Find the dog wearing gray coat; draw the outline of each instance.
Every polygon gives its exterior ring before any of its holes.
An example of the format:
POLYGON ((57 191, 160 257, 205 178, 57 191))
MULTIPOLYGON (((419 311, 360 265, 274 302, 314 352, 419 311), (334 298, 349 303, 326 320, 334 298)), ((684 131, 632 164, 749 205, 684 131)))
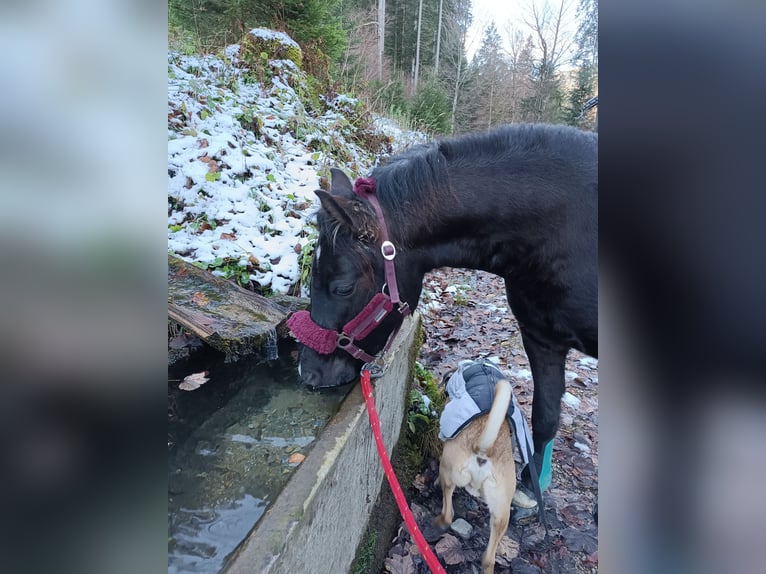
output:
POLYGON ((512 396, 511 384, 506 379, 500 379, 495 386, 495 394, 490 413, 474 418, 455 438, 445 441, 440 463, 439 480, 443 494, 442 510, 435 520, 436 525, 444 528, 452 524, 454 514, 452 499, 455 487, 464 487, 470 494, 483 500, 489 508, 491 533, 482 562, 482 574, 493 574, 497 547, 509 524, 511 503, 516 487, 516 476, 510 425, 506 417, 512 396))

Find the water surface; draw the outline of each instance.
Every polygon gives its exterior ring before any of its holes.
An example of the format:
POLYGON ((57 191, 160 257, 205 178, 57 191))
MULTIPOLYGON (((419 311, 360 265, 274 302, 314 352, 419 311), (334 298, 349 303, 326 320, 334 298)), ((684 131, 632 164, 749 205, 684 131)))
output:
POLYGON ((292 354, 294 348, 288 343, 280 343, 278 359, 270 362, 247 356, 234 363, 224 363, 222 354, 204 351, 169 368, 169 379, 181 379, 188 374, 208 370, 210 381, 195 391, 179 391, 177 381, 169 383, 168 472, 169 482, 168 505, 168 574, 192 572, 217 573, 223 568, 226 558, 245 537, 279 493, 298 464, 288 460, 293 453, 307 454, 318 434, 333 414, 350 387, 319 392, 309 390, 300 384, 292 354))

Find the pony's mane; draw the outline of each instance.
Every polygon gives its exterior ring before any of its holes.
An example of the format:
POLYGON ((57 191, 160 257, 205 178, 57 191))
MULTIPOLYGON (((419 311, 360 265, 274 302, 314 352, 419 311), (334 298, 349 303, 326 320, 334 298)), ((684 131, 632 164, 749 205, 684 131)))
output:
POLYGON ((591 139, 595 145, 597 141, 597 134, 585 132, 569 126, 540 124, 512 124, 498 127, 492 130, 446 139, 439 142, 439 150, 451 164, 453 160, 457 165, 472 165, 494 161, 498 156, 507 157, 520 157, 542 152, 551 157, 555 157, 561 153, 570 153, 573 148, 582 147, 584 139, 591 139))
POLYGON ((574 149, 582 147, 584 138, 591 138, 593 145, 597 145, 597 135, 566 126, 537 124, 513 124, 499 127, 489 131, 470 134, 445 139, 431 143, 414 146, 373 170, 371 177, 375 179, 381 204, 391 213, 399 214, 404 210, 413 210, 421 216, 417 218, 401 218, 419 227, 428 226, 428 221, 433 221, 438 207, 453 191, 450 185, 450 171, 463 167, 494 163, 499 156, 505 158, 520 157, 543 152, 550 158, 569 154, 574 149))
MULTIPOLYGON (((440 153, 438 144, 432 143, 414 146, 392 158, 386 163, 374 169, 371 176, 376 182, 377 195, 384 210, 397 220, 397 227, 405 226, 408 222, 417 227, 429 227, 429 223, 434 221, 440 197, 450 192, 446 158, 440 153), (416 213, 419 217, 400 217, 404 212, 416 213)), ((401 229, 402 234, 392 230, 392 233, 400 237, 409 235, 409 230, 401 229)))
MULTIPOLYGON (((484 165, 493 167, 521 160, 529 156, 542 155, 549 160, 570 156, 574 150, 585 150, 584 141, 597 145, 597 135, 581 131, 568 126, 536 124, 513 124, 499 127, 489 131, 458 136, 415 146, 393 157, 372 171, 371 176, 376 182, 377 195, 382 207, 395 224, 389 223, 391 237, 403 243, 423 232, 428 233, 437 226, 441 218, 449 216, 443 206, 457 203, 456 192, 451 183, 451 174, 457 174, 469 167, 472 172, 484 165)), ((372 208, 367 206, 371 215, 372 208)))

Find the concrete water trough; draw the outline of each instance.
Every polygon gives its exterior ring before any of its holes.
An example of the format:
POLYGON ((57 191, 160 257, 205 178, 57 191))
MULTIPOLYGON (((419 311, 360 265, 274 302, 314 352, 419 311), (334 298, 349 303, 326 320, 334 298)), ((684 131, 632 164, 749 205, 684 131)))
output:
MULTIPOLYGON (((360 387, 355 385, 316 441, 311 451, 254 529, 232 555, 223 571, 227 574, 262 573, 285 574, 345 574, 352 563, 384 480, 384 475, 377 453, 360 387)), ((398 440, 407 405, 407 397, 413 375, 412 370, 419 338, 420 321, 417 317, 407 319, 386 357, 387 368, 384 376, 374 383, 375 402, 380 416, 384 442, 390 455, 398 440)))

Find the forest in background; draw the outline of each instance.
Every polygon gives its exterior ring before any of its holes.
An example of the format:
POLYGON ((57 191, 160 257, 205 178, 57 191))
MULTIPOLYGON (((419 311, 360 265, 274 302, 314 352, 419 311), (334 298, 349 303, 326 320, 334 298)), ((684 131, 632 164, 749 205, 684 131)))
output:
POLYGON ((188 53, 220 52, 226 45, 238 42, 249 29, 262 26, 284 31, 299 43, 303 51, 304 69, 316 79, 318 89, 326 93, 347 93, 358 97, 377 113, 397 119, 406 126, 441 135, 480 130, 511 122, 563 123, 591 130, 596 128, 596 109, 583 113, 583 105, 598 93, 598 0, 524 0, 523 20, 516 22, 492 22, 484 28, 480 44, 470 59, 465 46, 473 19, 471 0, 169 0, 169 48, 188 53), (576 32, 567 32, 566 21, 576 21, 576 32))

